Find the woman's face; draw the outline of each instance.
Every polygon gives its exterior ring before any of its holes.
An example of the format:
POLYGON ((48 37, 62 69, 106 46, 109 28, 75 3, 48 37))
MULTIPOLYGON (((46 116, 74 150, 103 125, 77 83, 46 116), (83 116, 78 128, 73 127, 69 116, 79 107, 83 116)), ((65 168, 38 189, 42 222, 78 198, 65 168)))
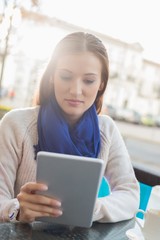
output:
POLYGON ((102 65, 98 57, 96 57, 93 53, 89 52, 79 53, 71 55, 66 55, 60 58, 57 63, 53 79, 54 85, 55 96, 57 101, 59 105, 63 111, 66 119, 70 124, 74 124, 83 114, 87 109, 89 109, 94 102, 98 92, 101 86, 101 77, 102 65))

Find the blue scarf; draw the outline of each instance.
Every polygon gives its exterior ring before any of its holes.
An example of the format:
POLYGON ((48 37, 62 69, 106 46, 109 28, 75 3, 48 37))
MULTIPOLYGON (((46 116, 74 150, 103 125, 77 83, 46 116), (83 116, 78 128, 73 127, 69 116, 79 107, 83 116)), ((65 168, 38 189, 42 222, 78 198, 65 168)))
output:
POLYGON ((97 158, 100 150, 100 135, 97 115, 95 105, 93 105, 87 110, 76 124, 71 128, 64 118, 62 111, 58 104, 53 97, 46 105, 42 105, 39 112, 38 119, 38 143, 35 147, 35 152, 44 151, 69 154, 72 155, 84 156, 88 157, 97 158))
POLYGON ((46 151, 50 152, 63 153, 73 155, 85 156, 90 157, 97 158, 100 148, 100 136, 97 116, 95 106, 91 106, 89 110, 85 112, 79 121, 73 126, 75 127, 70 127, 62 115, 62 111, 57 103, 55 99, 51 99, 48 104, 40 107, 38 119, 38 135, 39 139, 38 144, 36 147, 36 152, 41 151, 46 151))

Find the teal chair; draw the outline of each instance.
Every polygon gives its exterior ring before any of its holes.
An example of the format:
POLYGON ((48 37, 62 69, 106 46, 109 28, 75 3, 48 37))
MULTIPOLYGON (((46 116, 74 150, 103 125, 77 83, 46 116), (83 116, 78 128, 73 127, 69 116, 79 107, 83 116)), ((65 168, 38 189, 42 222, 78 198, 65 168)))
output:
MULTIPOLYGON (((152 187, 156 185, 160 185, 160 173, 154 172, 149 169, 145 168, 144 165, 134 164, 133 165, 133 166, 137 180, 139 181, 140 189, 140 200, 139 209, 146 210, 151 193, 152 189, 152 187)), ((105 177, 103 177, 102 180, 99 191, 98 195, 99 199, 100 197, 104 197, 110 194, 110 188, 108 183, 105 177)), ((138 212, 137 217, 143 219, 143 214, 138 212)))
POLYGON ((99 189, 98 198, 99 198, 107 196, 110 194, 110 188, 108 182, 104 176, 102 179, 102 181, 99 189))
MULTIPOLYGON (((139 183, 140 187, 140 200, 139 209, 141 209, 145 211, 147 207, 150 196, 151 195, 152 187, 143 183, 139 183)), ((143 219, 144 216, 145 215, 139 212, 136 216, 137 217, 143 219)))
MULTIPOLYGON (((147 208, 148 202, 151 194, 152 188, 153 186, 160 185, 160 173, 152 170, 148 168, 147 169, 144 165, 138 164, 133 163, 133 166, 137 180, 139 181, 140 187, 140 200, 139 209, 141 209, 145 211, 147 208)), ((142 213, 138 213, 136 216, 142 219, 143 219, 143 215, 142 213)))

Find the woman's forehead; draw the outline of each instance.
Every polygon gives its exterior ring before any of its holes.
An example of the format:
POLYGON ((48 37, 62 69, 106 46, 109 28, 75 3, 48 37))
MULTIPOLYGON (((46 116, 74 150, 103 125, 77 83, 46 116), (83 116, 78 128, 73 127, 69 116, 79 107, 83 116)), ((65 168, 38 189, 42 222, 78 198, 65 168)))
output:
POLYGON ((100 75, 102 70, 102 66, 100 60, 92 54, 88 55, 67 55, 59 59, 56 65, 56 69, 54 70, 62 71, 68 73, 74 73, 86 75, 88 74, 96 75, 100 75))

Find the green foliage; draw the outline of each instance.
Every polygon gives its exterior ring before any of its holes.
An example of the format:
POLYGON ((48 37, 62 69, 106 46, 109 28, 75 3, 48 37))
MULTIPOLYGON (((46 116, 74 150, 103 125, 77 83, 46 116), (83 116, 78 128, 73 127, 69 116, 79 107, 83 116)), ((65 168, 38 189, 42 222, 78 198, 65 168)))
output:
POLYGON ((7 106, 0 105, 0 120, 9 110, 10 112, 11 108, 7 106))

